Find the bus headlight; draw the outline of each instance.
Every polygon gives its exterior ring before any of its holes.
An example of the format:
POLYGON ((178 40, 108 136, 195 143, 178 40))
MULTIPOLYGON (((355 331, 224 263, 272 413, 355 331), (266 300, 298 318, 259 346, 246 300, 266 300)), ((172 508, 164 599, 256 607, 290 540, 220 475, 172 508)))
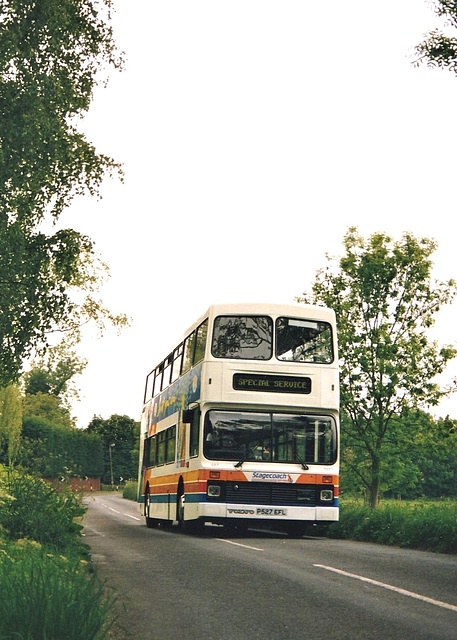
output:
POLYGON ((207 496, 213 498, 220 497, 221 495, 221 489, 220 485, 210 484, 208 484, 207 489, 207 496))
POLYGON ((333 500, 333 490, 329 489, 322 489, 320 492, 320 501, 323 502, 332 502, 333 500))

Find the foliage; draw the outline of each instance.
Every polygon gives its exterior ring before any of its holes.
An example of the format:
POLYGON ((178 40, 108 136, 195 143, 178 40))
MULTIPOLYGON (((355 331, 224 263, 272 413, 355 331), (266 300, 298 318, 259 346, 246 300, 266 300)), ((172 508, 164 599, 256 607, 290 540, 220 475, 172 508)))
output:
POLYGON ((340 521, 330 526, 328 534, 331 538, 349 539, 445 553, 457 553, 457 504, 453 502, 439 502, 435 503, 421 502, 385 502, 378 509, 374 510, 364 503, 347 501, 343 501, 340 512, 340 521))
POLYGON ((345 428, 342 432, 345 461, 369 493, 371 506, 377 506, 386 456, 395 444, 411 436, 399 428, 398 418, 410 408, 437 404, 446 392, 434 382, 434 377, 443 371, 449 360, 456 356, 457 350, 451 346, 440 347, 428 339, 428 329, 434 324, 434 315, 442 305, 451 302, 456 292, 455 282, 432 282, 430 257, 436 247, 433 241, 426 239, 417 239, 407 232, 400 241, 394 241, 385 234, 377 233, 365 241, 354 228, 350 228, 344 239, 345 253, 336 268, 329 258, 328 266, 318 272, 313 287, 312 302, 324 304, 336 310, 341 361, 341 404, 345 428))
POLYGON ((416 463, 421 473, 421 479, 420 486, 422 494, 430 498, 456 497, 457 483, 457 421, 446 418, 435 419, 425 415, 421 412, 412 417, 417 420, 420 427, 413 451, 416 463))
MULTIPOLYGON (((436 67, 450 70, 457 75, 457 38, 444 32, 439 28, 431 30, 425 37, 425 40, 416 46, 416 55, 415 66, 425 63, 430 67, 436 67)), ((454 31, 457 27, 457 5, 455 0, 435 0, 434 5, 435 12, 440 18, 444 18, 446 27, 450 27, 454 31)))
POLYGON ((0 637, 5 639, 52 640, 104 640, 113 622, 112 611, 114 599, 106 594, 104 588, 95 574, 89 572, 90 566, 86 560, 88 546, 81 544, 81 527, 76 521, 85 511, 79 497, 67 491, 56 492, 51 486, 34 476, 4 468, 0 464, 0 589, 2 596, 0 603, 0 637))
POLYGON ((100 477, 104 469, 104 458, 101 438, 97 434, 89 433, 84 430, 70 429, 35 418, 24 418, 23 433, 20 461, 23 467, 46 478, 66 478, 70 476, 89 477, 100 477))
MULTIPOLYGON (((446 418, 435 418, 429 413, 419 410, 405 410, 402 415, 393 419, 392 428, 383 445, 383 464, 381 468, 380 488, 383 496, 389 498, 400 497, 404 499, 429 498, 455 498, 457 486, 457 421, 446 418)), ((344 495, 361 497, 365 495, 355 463, 353 448, 345 446, 343 437, 341 475, 341 490, 344 495)), ((343 415, 341 428, 344 435, 347 426, 343 415)))
POLYGON ((107 484, 111 483, 111 465, 113 472, 113 480, 116 485, 119 482, 121 477, 125 480, 137 477, 138 461, 139 423, 126 416, 114 415, 107 419, 95 416, 88 426, 87 433, 96 434, 102 439, 105 458, 105 465, 104 472, 102 476, 102 482, 107 484))
POLYGON ((112 31, 105 20, 104 12, 112 6, 110 0, 7 0, 0 0, 0 76, 1 80, 0 107, 1 118, 0 193, 0 208, 3 219, 14 219, 29 226, 41 220, 48 211, 56 218, 76 193, 96 193, 104 174, 118 167, 111 158, 97 154, 94 148, 76 128, 74 118, 87 111, 98 75, 104 64, 121 65, 113 42, 112 31))
POLYGON ((105 319, 119 328, 127 323, 126 316, 111 314, 94 296, 108 269, 98 258, 91 240, 73 230, 60 230, 50 237, 25 228, 17 221, 9 223, 0 216, 0 384, 6 385, 17 378, 24 359, 38 346, 47 346, 50 333, 59 330, 73 335, 74 342, 78 339, 80 326, 93 319, 101 330, 105 319))
POLYGON ((82 549, 80 538, 81 526, 75 522, 75 518, 82 516, 85 510, 79 497, 70 491, 62 489, 59 493, 51 486, 43 480, 33 475, 10 469, 0 479, 0 488, 4 490, 1 496, 0 525, 8 534, 11 539, 16 540, 23 538, 34 540, 40 544, 54 547, 63 552, 71 550, 77 551, 82 549))
POLYGON ((58 398, 67 408, 72 398, 78 399, 79 395, 74 383, 74 377, 82 374, 87 365, 87 360, 78 356, 74 349, 70 348, 64 340, 57 345, 48 349, 47 353, 37 361, 31 363, 31 368, 22 377, 26 395, 32 395, 40 393, 49 394, 58 398))
POLYGON ((19 447, 22 423, 22 400, 18 385, 9 384, 6 388, 0 388, 0 458, 5 457, 10 465, 15 461, 19 447))
POLYGON ((73 428, 74 424, 66 407, 63 407, 60 401, 55 395, 40 392, 30 395, 25 395, 23 399, 23 415, 25 419, 38 419, 43 420, 57 427, 63 427, 69 429, 73 428))
POLYGON ((129 480, 125 485, 123 491, 123 498, 130 500, 136 501, 138 496, 138 482, 133 480, 129 480))
POLYGON ((105 639, 112 624, 111 610, 114 602, 112 597, 107 596, 104 587, 95 574, 89 575, 85 563, 76 558, 62 556, 26 540, 21 540, 14 544, 7 542, 0 543, 0 588, 2 595, 0 602, 0 637, 5 640, 15 640, 19 638, 30 640, 63 640, 101 640, 105 639))
POLYGON ((76 195, 98 193, 103 176, 120 169, 110 157, 97 154, 94 148, 77 129, 76 121, 88 108, 103 65, 122 66, 106 19, 112 0, 0 0, 0 385, 4 386, 17 379, 23 362, 35 348, 47 346, 49 331, 73 332, 76 341, 80 325, 93 318, 101 328, 106 319, 119 327, 126 323, 126 316, 111 314, 93 295, 106 269, 96 256, 93 241, 73 229, 61 229, 48 236, 37 226, 50 214, 55 220, 76 195))

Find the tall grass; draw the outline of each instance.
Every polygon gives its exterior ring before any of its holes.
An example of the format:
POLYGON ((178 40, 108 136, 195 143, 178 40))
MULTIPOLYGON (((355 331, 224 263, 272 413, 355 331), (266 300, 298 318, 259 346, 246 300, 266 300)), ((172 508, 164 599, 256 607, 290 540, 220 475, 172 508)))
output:
POLYGON ((329 537, 357 540, 445 553, 457 553, 457 503, 452 501, 438 502, 401 502, 387 501, 383 503, 376 509, 371 509, 363 503, 352 501, 343 501, 340 512, 340 521, 330 526, 328 532, 329 537))
POLYGON ((108 620, 112 602, 105 594, 103 586, 94 574, 90 574, 82 561, 78 558, 68 558, 59 554, 52 554, 48 550, 28 541, 21 541, 15 544, 3 544, 0 550, 0 588, 2 596, 0 600, 0 638, 28 640, 104 640, 109 626, 108 620))
POLYGON ((85 511, 80 497, 68 491, 57 491, 38 478, 13 470, 0 469, 0 640, 105 640, 109 630, 114 622, 112 612, 115 598, 107 596, 104 585, 100 582, 87 561, 88 547, 82 544, 81 529, 78 519, 85 511))

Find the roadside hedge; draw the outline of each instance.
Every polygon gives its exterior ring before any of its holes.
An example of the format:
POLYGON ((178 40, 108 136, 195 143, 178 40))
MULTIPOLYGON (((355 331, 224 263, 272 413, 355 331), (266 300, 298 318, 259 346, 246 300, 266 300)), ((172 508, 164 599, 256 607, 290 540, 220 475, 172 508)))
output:
POLYGON ((72 429, 53 425, 39 418, 27 418, 23 419, 22 436, 23 447, 21 462, 23 466, 38 474, 42 477, 50 478, 73 475, 83 477, 101 477, 104 470, 104 463, 103 444, 101 438, 96 434, 77 429, 72 429))
POLYGON ((408 548, 453 554, 457 553, 457 502, 453 501, 432 502, 424 501, 403 502, 399 501, 390 501, 382 502, 378 508, 372 509, 361 502, 350 501, 342 501, 340 512, 340 522, 330 525, 327 537, 377 543, 408 548))

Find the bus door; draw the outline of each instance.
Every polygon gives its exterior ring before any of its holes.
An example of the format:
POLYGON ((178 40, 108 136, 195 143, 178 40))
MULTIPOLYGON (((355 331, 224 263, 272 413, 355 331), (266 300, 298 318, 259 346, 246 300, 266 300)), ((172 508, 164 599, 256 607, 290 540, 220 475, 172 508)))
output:
POLYGON ((189 467, 189 458, 197 457, 199 452, 200 424, 200 419, 201 413, 200 406, 196 405, 189 409, 184 410, 182 413, 182 420, 180 424, 180 434, 183 433, 183 441, 181 444, 181 448, 178 452, 178 459, 181 467, 185 466, 189 467))

